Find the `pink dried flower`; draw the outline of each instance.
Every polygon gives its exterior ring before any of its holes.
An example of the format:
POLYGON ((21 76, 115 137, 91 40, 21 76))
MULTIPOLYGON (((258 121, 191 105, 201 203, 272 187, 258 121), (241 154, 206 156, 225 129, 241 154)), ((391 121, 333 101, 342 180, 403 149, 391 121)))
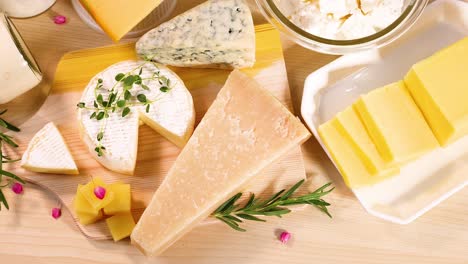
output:
POLYGON ((52 216, 55 220, 56 219, 60 218, 61 214, 61 209, 59 208, 53 208, 52 211, 52 216))
POLYGON ((67 22, 67 18, 66 17, 61 15, 56 15, 58 16, 55 16, 53 20, 54 20, 54 23, 59 25, 64 24, 67 22))
POLYGON ((106 189, 100 186, 96 186, 98 187, 95 187, 94 192, 95 196, 99 199, 101 200, 105 198, 106 193, 106 189))
POLYGON ((17 194, 21 194, 23 191, 23 185, 19 183, 18 184, 17 182, 13 184, 11 188, 13 192, 17 194))
POLYGON ((281 242, 281 243, 285 244, 289 241, 291 237, 291 233, 285 231, 281 233, 279 239, 281 242))

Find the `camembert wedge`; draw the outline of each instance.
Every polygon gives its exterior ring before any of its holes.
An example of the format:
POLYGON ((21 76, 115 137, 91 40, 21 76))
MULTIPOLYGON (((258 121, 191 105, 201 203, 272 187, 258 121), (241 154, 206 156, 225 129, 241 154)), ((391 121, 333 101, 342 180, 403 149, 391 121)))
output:
POLYGON ((157 190, 134 230, 131 237, 133 243, 147 255, 154 256, 162 252, 211 213, 223 202, 241 189, 264 168, 309 138, 310 134, 301 122, 284 106, 274 97, 248 76, 236 70, 232 72, 224 86, 200 123, 161 185, 157 190))
POLYGON ((173 72, 164 66, 144 61, 124 61, 111 66, 95 76, 84 90, 78 110, 79 125, 82 138, 95 158, 104 166, 113 171, 125 174, 133 174, 136 164, 138 140, 138 132, 140 120, 180 147, 184 146, 193 131, 195 116, 192 96, 185 86, 182 80, 173 72), (103 103, 107 105, 112 88, 116 95, 111 107, 107 107, 107 114, 103 114, 99 121, 99 114, 104 111, 103 103), (126 77, 133 76, 130 81, 131 85, 127 84, 126 77), (121 103, 124 99, 126 97, 128 101, 121 103), (99 94, 103 95, 99 101, 99 94), (99 154, 99 147, 103 147, 99 154))
POLYGON ((137 53, 141 56, 168 65, 183 67, 232 68, 252 67, 255 61, 255 31, 252 16, 247 3, 243 0, 209 0, 204 3, 176 17, 145 34, 136 44, 137 53))
POLYGON ((78 174, 78 169, 68 148, 62 136, 56 126, 51 122, 44 126, 31 140, 26 151, 23 155, 21 162, 21 166, 26 169, 31 171, 44 173, 67 174, 78 174))

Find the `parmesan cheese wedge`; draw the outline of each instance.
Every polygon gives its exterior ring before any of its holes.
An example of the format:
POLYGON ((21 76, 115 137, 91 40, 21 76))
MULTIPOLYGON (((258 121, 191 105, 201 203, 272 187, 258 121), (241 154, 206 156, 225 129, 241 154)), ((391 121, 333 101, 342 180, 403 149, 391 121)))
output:
POLYGON ((51 121, 38 132, 35 135, 30 142, 21 160, 21 166, 26 169, 31 171, 44 173, 67 174, 78 174, 79 172, 71 154, 64 140, 56 126, 51 121))
POLYGON ((178 146, 183 147, 193 131, 195 117, 195 113, 192 96, 185 86, 183 82, 174 72, 163 66, 151 62, 137 61, 124 61, 111 66, 95 76, 84 90, 81 100, 87 107, 78 109, 78 118, 81 136, 84 142, 88 147, 94 158, 105 167, 115 172, 132 175, 136 165, 138 141, 138 132, 140 120, 147 125, 178 146), (120 73, 127 73, 138 74, 140 69, 143 82, 150 90, 146 90, 138 84, 128 91, 134 96, 131 102, 128 106, 131 110, 128 115, 122 118, 122 109, 118 109, 114 112, 109 112, 109 117, 101 120, 90 118, 94 111, 95 91, 99 81, 101 81, 103 89, 98 90, 106 101, 110 93, 107 89, 114 87, 122 100, 123 88, 122 82, 116 85, 116 76, 120 73), (156 79, 150 79, 155 74, 159 74, 170 81, 171 90, 164 92, 160 90, 164 86, 156 79), (135 97, 140 94, 144 94, 148 100, 153 101, 147 113, 146 106, 139 104, 135 97), (99 157, 95 149, 99 145, 98 136, 100 132, 104 133, 101 143, 105 148, 103 155, 99 157))
POLYGON ((131 235, 132 241, 141 251, 150 256, 158 255, 209 215, 222 203, 240 190, 264 168, 309 138, 310 134, 301 122, 284 106, 279 101, 252 79, 236 70, 231 73, 226 83, 209 109, 152 199, 131 235))

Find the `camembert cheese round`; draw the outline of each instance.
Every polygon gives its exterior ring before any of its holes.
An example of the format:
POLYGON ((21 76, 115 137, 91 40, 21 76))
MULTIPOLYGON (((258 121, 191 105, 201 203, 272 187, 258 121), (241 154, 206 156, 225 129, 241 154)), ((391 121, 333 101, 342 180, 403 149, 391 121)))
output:
POLYGON ((184 146, 193 132, 194 126, 195 114, 192 96, 185 86, 182 80, 171 70, 161 65, 146 61, 123 61, 109 67, 95 76, 90 82, 85 89, 78 107, 78 118, 81 137, 94 157, 105 167, 115 172, 132 175, 136 164, 138 141, 138 130, 140 121, 149 126, 179 147, 184 146))

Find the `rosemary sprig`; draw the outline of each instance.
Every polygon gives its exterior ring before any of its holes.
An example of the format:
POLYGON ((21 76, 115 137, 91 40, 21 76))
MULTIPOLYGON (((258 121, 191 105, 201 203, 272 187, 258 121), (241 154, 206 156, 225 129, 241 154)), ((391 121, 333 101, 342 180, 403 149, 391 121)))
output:
POLYGON ((212 213, 212 216, 220 220, 228 225, 235 230, 245 232, 246 230, 240 227, 240 223, 246 220, 266 222, 267 221, 256 216, 275 216, 280 217, 291 212, 292 211, 285 206, 304 204, 313 205, 331 218, 332 217, 327 208, 330 204, 321 198, 335 189, 330 187, 331 183, 327 183, 313 192, 297 197, 291 197, 306 180, 301 180, 289 189, 288 190, 284 189, 278 192, 266 200, 262 200, 255 197, 255 194, 251 194, 249 199, 245 205, 243 206, 237 203, 242 194, 243 193, 238 193, 221 205, 217 210, 212 213))
MULTIPOLYGON (((0 131, 0 211, 3 204, 8 211, 9 205, 3 193, 2 189, 9 186, 16 181, 24 184, 25 183, 21 178, 14 174, 3 169, 3 164, 17 162, 17 159, 13 159, 3 153, 3 147, 8 146, 14 148, 18 147, 12 136, 10 136, 0 131), (3 183, 3 176, 8 178, 6 183, 3 183)), ((18 132, 21 130, 4 119, 0 117, 0 127, 8 130, 14 132, 18 132)), ((8 110, 0 110, 0 116, 6 113, 8 110)))
POLYGON ((152 81, 157 81, 160 85, 159 90, 163 93, 168 93, 171 89, 171 80, 161 74, 160 71, 154 72, 151 77, 143 78, 143 67, 148 63, 152 63, 157 67, 153 62, 147 61, 126 73, 118 73, 114 78, 116 82, 109 88, 104 87, 104 83, 102 79, 98 79, 94 91, 95 99, 91 106, 87 106, 85 102, 79 102, 76 107, 91 111, 90 119, 95 119, 101 122, 100 129, 96 136, 98 143, 95 149, 99 157, 103 156, 106 149, 102 142, 107 124, 107 120, 112 114, 117 112, 123 118, 129 115, 133 106, 145 106, 145 112, 149 112, 152 104, 160 99, 158 95, 156 98, 150 99, 143 93, 139 93, 135 95, 131 92, 135 87, 139 87, 144 90, 148 91, 152 89, 148 84, 152 81), (123 89, 116 90, 119 85, 123 89))

